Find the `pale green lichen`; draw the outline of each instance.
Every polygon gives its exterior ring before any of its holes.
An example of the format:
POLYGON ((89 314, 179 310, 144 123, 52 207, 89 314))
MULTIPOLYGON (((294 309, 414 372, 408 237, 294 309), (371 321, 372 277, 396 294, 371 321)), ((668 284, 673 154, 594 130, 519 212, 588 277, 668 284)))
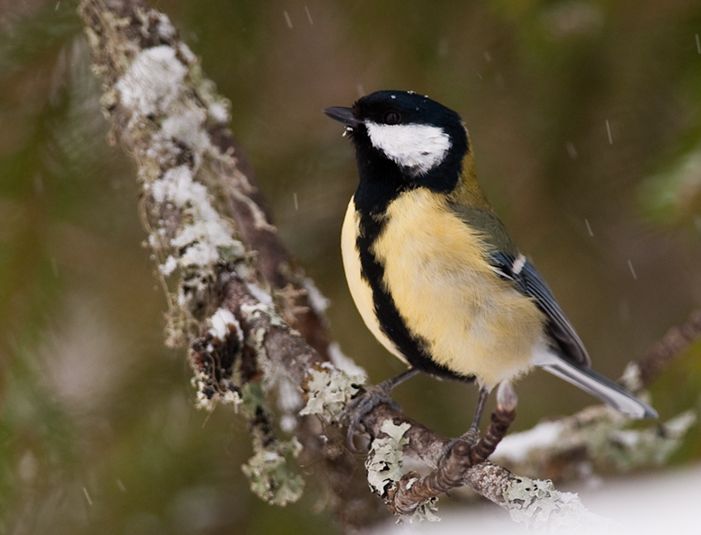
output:
POLYGON ((191 383, 196 391, 195 407, 212 413, 218 404, 229 405, 233 407, 235 412, 238 412, 239 408, 243 401, 234 383, 229 379, 222 379, 215 390, 212 386, 212 377, 200 371, 196 371, 191 379, 191 383))
POLYGON ((329 363, 324 363, 317 367, 309 370, 306 384, 307 402, 304 408, 300 411, 300 415, 317 415, 325 421, 331 423, 340 421, 345 407, 365 382, 365 377, 358 375, 351 375, 334 367, 329 363))
POLYGON ((417 506, 413 513, 399 518, 398 522, 416 523, 427 522, 438 522, 442 519, 437 515, 438 509, 437 505, 438 497, 433 497, 423 502, 417 506))
MULTIPOLYGON (((375 493, 385 498, 390 490, 396 488, 404 475, 403 464, 403 450, 409 441, 405 435, 411 426, 407 421, 397 425, 391 420, 385 420, 380 429, 384 435, 374 439, 371 444, 369 453, 365 463, 369 486, 375 493)), ((400 516, 397 521, 411 523, 427 521, 432 522, 441 521, 437 514, 437 496, 420 503, 410 514, 400 516)), ((412 478, 403 483, 408 490, 418 479, 412 478)))
MULTIPOLYGON (((405 522, 410 524, 414 523, 429 522, 438 522, 442 519, 437 515, 438 509, 437 505, 439 497, 435 496, 419 504, 412 513, 401 516, 397 519, 397 523, 405 522)), ((405 485, 407 490, 411 488, 418 478, 411 478, 405 485)))
POLYGON ((248 382, 241 387, 241 396, 242 400, 241 407, 241 412, 246 418, 250 419, 255 417, 258 410, 265 407, 265 394, 259 382, 248 382))
POLYGON ((586 527, 595 528, 604 528, 611 522, 592 513, 585 508, 576 493, 561 492, 555 489, 551 481, 547 480, 540 480, 521 477, 507 487, 503 494, 505 502, 503 506, 508 510, 512 520, 547 533, 561 533, 569 529, 586 527))
POLYGON ((384 435, 374 439, 371 444, 369 453, 365 463, 370 488, 378 495, 385 496, 390 488, 398 483, 403 475, 402 467, 403 449, 409 440, 404 436, 411 426, 405 422, 398 425, 391 420, 387 420, 381 425, 381 430, 384 435))
POLYGON ((638 430, 618 430, 611 433, 608 447, 599 452, 600 458, 612 464, 618 471, 626 471, 640 466, 664 464, 679 447, 688 431, 697 421, 697 417, 694 411, 688 410, 669 420, 660 427, 649 428, 638 430))
MULTIPOLYGON (((272 430, 259 428, 254 426, 252 430, 254 455, 242 466, 242 470, 249 480, 251 491, 269 504, 283 506, 296 501, 301 497, 304 487, 304 480, 292 467, 295 459, 302 450, 302 446, 296 438, 286 441, 277 440, 272 434, 272 430)), ((247 383, 242 388, 242 395, 241 412, 249 421, 253 421, 261 416, 270 414, 265 404, 266 400, 263 388, 260 383, 247 383)))
POLYGON ((302 449, 301 444, 294 438, 288 441, 277 441, 268 447, 259 449, 241 469, 249 480, 251 491, 266 502, 272 505, 284 506, 295 502, 301 497, 304 487, 304 480, 300 475, 293 472, 290 468, 293 459, 297 457, 302 449))

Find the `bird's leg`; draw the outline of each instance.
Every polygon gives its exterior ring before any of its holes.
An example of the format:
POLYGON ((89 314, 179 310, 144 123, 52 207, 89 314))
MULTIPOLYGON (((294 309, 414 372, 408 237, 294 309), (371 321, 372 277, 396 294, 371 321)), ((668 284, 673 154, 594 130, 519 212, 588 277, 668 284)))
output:
POLYGON ((347 433, 347 440, 349 448, 353 451, 357 451, 353 439, 356 432, 361 425, 362 419, 377 406, 384 403, 396 407, 396 405, 389 395, 392 389, 414 376, 420 371, 415 368, 410 368, 396 376, 386 380, 374 386, 369 387, 363 392, 356 396, 348 405, 345 410, 346 417, 349 422, 347 433))
POLYGON ((383 389, 387 392, 389 392, 397 386, 402 383, 416 375, 420 371, 416 368, 409 368, 396 376, 392 378, 386 380, 377 385, 377 388, 383 389))
POLYGON ((472 446, 476 445, 480 439, 480 433, 479 428, 481 419, 490 391, 489 389, 482 387, 479 390, 479 394, 475 410, 471 424, 467 431, 459 437, 449 440, 443 448, 443 456, 447 455, 457 442, 465 441, 472 446))
POLYGON ((467 432, 462 437, 471 444, 476 443, 479 439, 480 433, 479 429, 481 418, 485 408, 486 402, 490 392, 490 390, 484 387, 480 387, 478 399, 472 422, 467 432))

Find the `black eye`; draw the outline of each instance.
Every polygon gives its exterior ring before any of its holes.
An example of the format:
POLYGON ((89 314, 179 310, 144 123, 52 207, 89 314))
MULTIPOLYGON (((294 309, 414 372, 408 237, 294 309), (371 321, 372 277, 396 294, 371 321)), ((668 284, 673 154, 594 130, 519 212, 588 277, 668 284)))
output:
POLYGON ((401 122, 401 116, 399 112, 395 111, 388 111, 384 116, 384 123, 389 125, 393 125, 397 124, 401 122))

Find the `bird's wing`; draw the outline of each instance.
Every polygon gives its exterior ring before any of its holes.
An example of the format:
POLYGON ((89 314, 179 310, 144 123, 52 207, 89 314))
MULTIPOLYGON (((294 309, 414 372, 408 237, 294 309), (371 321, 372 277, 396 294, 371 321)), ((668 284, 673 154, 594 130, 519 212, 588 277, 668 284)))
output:
POLYGON ((512 242, 503 224, 491 210, 470 207, 455 202, 451 208, 464 222, 481 233, 486 244, 492 251, 489 256, 489 263, 502 278, 511 282, 516 290, 532 299, 547 318, 545 329, 557 354, 575 365, 590 367, 591 360, 581 340, 568 320, 545 282, 536 269, 524 256, 520 254, 512 242))
POLYGON ((538 308, 544 313, 547 319, 545 329, 562 357, 577 365, 589 367, 592 362, 580 338, 567 318, 547 285, 534 266, 523 255, 500 252, 490 254, 490 262, 502 278, 510 281, 519 292, 533 299, 538 308))

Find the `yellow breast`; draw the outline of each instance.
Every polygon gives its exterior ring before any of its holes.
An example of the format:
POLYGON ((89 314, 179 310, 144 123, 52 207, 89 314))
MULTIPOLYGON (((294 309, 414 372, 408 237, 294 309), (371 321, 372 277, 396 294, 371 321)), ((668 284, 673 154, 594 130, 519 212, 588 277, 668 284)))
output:
POLYGON ((530 367, 534 349, 542 338, 543 315, 531 301, 495 275, 486 258, 486 248, 480 236, 448 209, 443 196, 424 189, 417 189, 403 194, 388 206, 386 227, 374 245, 374 253, 385 265, 384 281, 409 329, 428 341, 431 358, 462 375, 474 374, 483 386, 492 387, 501 381, 523 373, 530 367))
MULTIPOLYGON (((447 208, 444 196, 421 188, 402 194, 388 206, 383 230, 372 246, 372 253, 384 267, 384 284, 391 295, 404 322, 410 331, 426 341, 431 359, 460 375, 475 375, 481 384, 490 388, 503 380, 512 378, 530 369, 534 349, 542 343, 543 315, 531 301, 495 275, 486 258, 484 244, 480 236, 447 208)), ((357 236, 357 217, 351 203, 343 230, 344 266, 353 297, 368 327, 384 346, 401 358, 393 344, 382 332, 373 310, 371 289, 361 278, 358 256, 348 245, 357 236)))

